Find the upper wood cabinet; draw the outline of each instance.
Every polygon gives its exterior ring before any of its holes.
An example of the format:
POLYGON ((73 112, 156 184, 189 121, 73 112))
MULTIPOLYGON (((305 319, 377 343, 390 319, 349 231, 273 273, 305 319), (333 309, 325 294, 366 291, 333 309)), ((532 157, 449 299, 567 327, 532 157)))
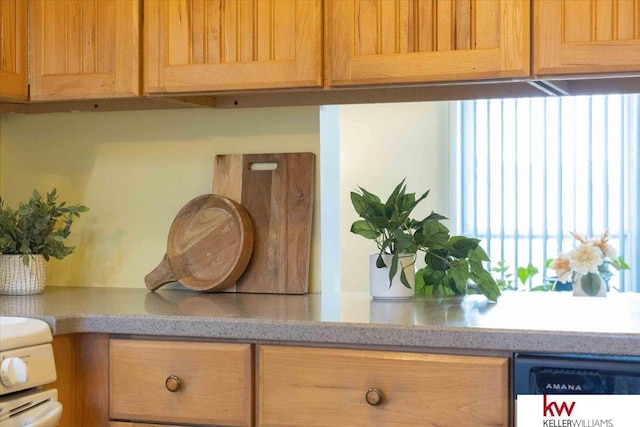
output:
POLYGON ((536 0, 534 4, 534 76, 566 74, 621 73, 640 71, 640 0, 562 0, 550 1, 536 0))
POLYGON ((139 95, 139 33, 140 5, 139 0, 30 0, 30 56, 31 66, 30 96, 32 100, 49 100, 129 97, 139 95))
POLYGON ((28 76, 27 43, 27 0, 0 0, 0 99, 17 100, 26 100, 28 95, 28 85, 27 80, 28 76))
POLYGON ((325 34, 325 76, 329 86, 468 80, 527 77, 530 71, 530 0, 494 0, 490 1, 454 0, 326 0, 325 34))
POLYGON ((144 0, 144 15, 144 93, 167 93, 221 91, 274 88, 319 87, 322 82, 322 0, 144 0))

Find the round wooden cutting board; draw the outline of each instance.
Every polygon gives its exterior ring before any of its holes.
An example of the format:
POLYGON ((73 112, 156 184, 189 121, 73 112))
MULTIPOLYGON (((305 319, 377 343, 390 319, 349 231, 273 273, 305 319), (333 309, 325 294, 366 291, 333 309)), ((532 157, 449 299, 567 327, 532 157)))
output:
POLYGON ((201 291, 219 291, 234 285, 245 269, 250 259, 253 247, 253 228, 249 215, 242 206, 223 196, 210 194, 197 197, 185 205, 177 215, 172 224, 169 233, 166 256, 158 267, 144 278, 149 289, 154 290, 168 282, 177 280, 183 285, 191 289, 201 291))

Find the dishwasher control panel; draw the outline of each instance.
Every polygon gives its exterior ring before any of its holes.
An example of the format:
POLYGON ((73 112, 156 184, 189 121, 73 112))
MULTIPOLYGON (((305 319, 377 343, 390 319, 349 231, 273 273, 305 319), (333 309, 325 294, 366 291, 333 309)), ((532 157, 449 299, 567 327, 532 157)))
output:
POLYGON ((568 355, 516 354, 514 361, 514 392, 516 396, 526 394, 640 394, 640 358, 610 356, 568 355))

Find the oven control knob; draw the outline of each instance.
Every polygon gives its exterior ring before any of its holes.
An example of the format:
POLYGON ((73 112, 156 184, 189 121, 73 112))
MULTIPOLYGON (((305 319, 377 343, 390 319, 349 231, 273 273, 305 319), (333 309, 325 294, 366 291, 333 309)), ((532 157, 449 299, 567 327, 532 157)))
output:
POLYGON ((8 388, 26 383, 28 379, 28 366, 21 358, 15 357, 11 357, 3 360, 0 365, 0 381, 8 388))

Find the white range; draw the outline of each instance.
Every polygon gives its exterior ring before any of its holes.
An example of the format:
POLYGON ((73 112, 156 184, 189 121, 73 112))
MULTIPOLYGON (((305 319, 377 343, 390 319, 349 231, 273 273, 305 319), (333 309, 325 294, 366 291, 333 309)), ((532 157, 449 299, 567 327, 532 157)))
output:
POLYGON ((55 361, 51 344, 52 336, 49 326, 45 322, 36 319, 0 316, 0 427, 56 427, 62 415, 62 406, 57 400, 57 389, 42 390, 42 385, 56 381, 55 361))

